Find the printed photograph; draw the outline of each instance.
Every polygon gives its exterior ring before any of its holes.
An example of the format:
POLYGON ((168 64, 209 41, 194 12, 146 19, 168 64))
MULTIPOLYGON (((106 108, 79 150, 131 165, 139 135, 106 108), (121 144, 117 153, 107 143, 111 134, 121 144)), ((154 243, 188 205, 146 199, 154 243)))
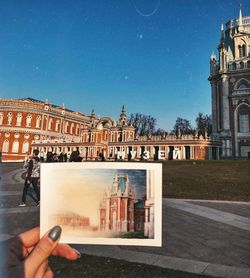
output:
POLYGON ((41 171, 41 227, 44 231, 56 225, 60 225, 63 231, 61 241, 71 243, 113 244, 159 245, 161 240, 161 166, 156 164, 134 163, 119 163, 87 162, 89 163, 53 164, 43 164, 41 171))

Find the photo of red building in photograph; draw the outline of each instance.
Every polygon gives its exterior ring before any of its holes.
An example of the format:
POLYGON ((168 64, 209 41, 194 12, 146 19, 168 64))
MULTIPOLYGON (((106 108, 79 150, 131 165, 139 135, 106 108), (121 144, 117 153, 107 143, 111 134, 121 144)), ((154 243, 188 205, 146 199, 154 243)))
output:
MULTIPOLYGON (((105 191, 102 201, 100 205, 100 230, 105 231, 119 232, 123 233, 134 232, 144 232, 145 225, 145 213, 148 213, 148 209, 149 208, 145 209, 145 202, 148 201, 146 195, 146 184, 145 187, 145 195, 142 199, 138 199, 136 195, 136 190, 130 182, 129 175, 119 174, 114 176, 112 184, 109 189, 105 191)), ((150 233, 144 233, 145 236, 149 236, 150 233)), ((151 214, 151 220, 153 217, 151 214)), ((150 235, 152 238, 152 233, 150 235)))
POLYGON ((101 230, 110 230, 120 232, 127 232, 134 231, 134 212, 135 198, 136 198, 134 190, 129 183, 128 176, 124 176, 116 175, 114 178, 112 185, 108 191, 106 192, 100 207, 100 226, 101 230))

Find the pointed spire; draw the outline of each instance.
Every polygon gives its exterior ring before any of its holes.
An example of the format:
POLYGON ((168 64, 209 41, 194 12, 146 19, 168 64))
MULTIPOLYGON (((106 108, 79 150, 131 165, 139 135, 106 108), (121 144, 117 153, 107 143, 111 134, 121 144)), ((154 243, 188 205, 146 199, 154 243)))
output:
POLYGON ((243 22, 242 17, 242 4, 240 3, 239 17, 238 22, 238 32, 243 32, 244 30, 243 22))
POLYGON ((224 40, 224 26, 222 22, 221 27, 221 40, 224 40))
POLYGON ((95 115, 94 110, 93 108, 90 116, 90 118, 91 126, 94 127, 95 121, 95 115))
POLYGON ((214 52, 214 50, 213 50, 211 55, 210 60, 213 60, 211 61, 216 60, 216 56, 214 52))
POLYGON ((239 26, 243 25, 242 24, 242 3, 240 3, 239 17, 239 26))

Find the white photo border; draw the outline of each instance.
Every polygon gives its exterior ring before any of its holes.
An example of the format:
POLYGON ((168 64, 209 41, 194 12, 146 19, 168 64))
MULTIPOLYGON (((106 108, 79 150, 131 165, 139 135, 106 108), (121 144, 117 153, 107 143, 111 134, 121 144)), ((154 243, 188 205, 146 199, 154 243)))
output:
POLYGON ((110 238, 86 237, 62 236, 60 240, 61 243, 79 244, 112 245, 154 246, 161 247, 162 245, 162 163, 124 162, 81 162, 77 163, 73 162, 74 163, 41 163, 41 195, 40 218, 40 233, 42 237, 50 228, 48 223, 50 214, 49 207, 54 206, 47 203, 47 194, 50 194, 50 186, 53 186, 53 182, 48 172, 53 171, 60 171, 62 174, 64 170, 90 169, 106 169, 113 170, 117 169, 124 170, 146 170, 146 174, 150 169, 154 174, 154 179, 153 183, 154 191, 154 238, 141 239, 127 238, 110 238))

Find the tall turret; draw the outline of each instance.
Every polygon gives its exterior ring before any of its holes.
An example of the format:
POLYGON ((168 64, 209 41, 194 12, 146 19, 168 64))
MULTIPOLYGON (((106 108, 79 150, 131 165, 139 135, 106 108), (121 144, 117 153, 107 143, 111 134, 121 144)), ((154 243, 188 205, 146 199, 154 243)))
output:
POLYGON ((210 58, 210 73, 209 80, 211 84, 212 108, 212 134, 213 138, 219 139, 222 145, 221 150, 221 157, 228 158, 232 156, 237 157, 246 157, 250 156, 250 72, 250 16, 242 17, 242 8, 240 5, 239 17, 228 21, 225 25, 221 25, 220 39, 218 47, 219 56, 217 65, 216 57, 213 52, 210 58))
POLYGON ((95 115, 94 110, 93 108, 90 116, 90 118, 91 126, 94 127, 95 123, 95 115))
POLYGON ((218 47, 219 55, 219 67, 220 71, 226 71, 227 69, 227 57, 225 43, 225 41, 224 26, 222 23, 221 28, 221 35, 220 42, 218 47))
POLYGON ((217 63, 216 59, 216 56, 214 52, 215 51, 213 51, 210 57, 210 75, 215 75, 217 70, 216 61, 217 63))
POLYGON ((126 113, 124 105, 123 104, 120 116, 120 123, 122 126, 127 125, 126 117, 126 113))

